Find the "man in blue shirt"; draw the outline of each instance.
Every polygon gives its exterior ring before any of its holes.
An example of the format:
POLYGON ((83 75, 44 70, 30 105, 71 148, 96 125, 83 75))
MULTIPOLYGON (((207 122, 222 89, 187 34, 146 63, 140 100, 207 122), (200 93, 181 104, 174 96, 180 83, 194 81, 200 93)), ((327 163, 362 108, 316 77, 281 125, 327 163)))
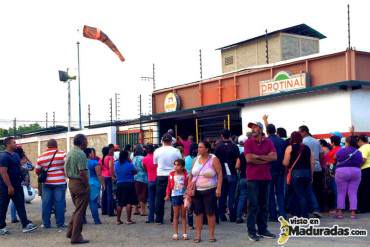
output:
POLYGON ((270 168, 272 179, 270 182, 269 197, 269 220, 278 222, 278 217, 276 207, 276 203, 278 207, 278 212, 279 216, 283 216, 286 220, 287 219, 284 202, 285 193, 284 184, 284 180, 285 168, 282 163, 286 147, 286 141, 276 135, 276 130, 275 125, 269 123, 266 127, 266 131, 268 135, 268 139, 272 141, 275 147, 277 156, 277 160, 270 162, 271 166, 270 168))
POLYGON ((27 218, 25 207, 24 195, 22 185, 22 173, 21 168, 20 159, 19 155, 14 152, 16 148, 16 143, 14 137, 9 137, 4 140, 4 144, 6 149, 5 151, 0 153, 0 235, 4 235, 9 233, 6 228, 6 224, 5 222, 7 210, 10 199, 12 199, 15 206, 23 227, 23 233, 34 231, 38 226, 34 225, 27 218))

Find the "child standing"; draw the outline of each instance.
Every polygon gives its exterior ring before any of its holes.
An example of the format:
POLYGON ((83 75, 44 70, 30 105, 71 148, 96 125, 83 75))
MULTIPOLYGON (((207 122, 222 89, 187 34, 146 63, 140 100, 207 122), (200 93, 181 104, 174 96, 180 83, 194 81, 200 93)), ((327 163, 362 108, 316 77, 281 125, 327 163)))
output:
POLYGON ((166 191, 166 196, 165 200, 169 200, 171 196, 171 201, 173 208, 174 212, 173 225, 173 229, 174 233, 171 240, 179 240, 178 233, 178 222, 180 214, 182 219, 182 234, 183 232, 182 239, 184 240, 188 240, 187 232, 186 211, 184 207, 184 199, 183 199, 186 189, 188 181, 188 177, 187 173, 185 169, 185 163, 183 159, 179 159, 174 162, 174 170, 169 175, 168 181, 168 185, 166 191))

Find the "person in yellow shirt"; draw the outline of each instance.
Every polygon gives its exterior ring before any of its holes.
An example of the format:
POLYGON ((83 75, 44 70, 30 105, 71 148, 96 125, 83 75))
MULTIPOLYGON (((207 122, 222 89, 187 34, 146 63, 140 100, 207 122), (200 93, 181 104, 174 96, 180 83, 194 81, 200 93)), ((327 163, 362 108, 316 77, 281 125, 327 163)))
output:
POLYGON ((358 192, 358 208, 361 213, 363 213, 370 212, 370 145, 368 142, 368 137, 365 135, 360 135, 358 138, 359 151, 361 152, 363 159, 363 164, 361 167, 361 181, 358 192))

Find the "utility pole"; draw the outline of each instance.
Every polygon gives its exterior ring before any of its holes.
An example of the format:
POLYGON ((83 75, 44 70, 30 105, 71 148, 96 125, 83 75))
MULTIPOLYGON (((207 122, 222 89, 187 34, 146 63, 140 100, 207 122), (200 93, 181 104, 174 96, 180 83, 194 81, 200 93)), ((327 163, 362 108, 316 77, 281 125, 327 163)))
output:
POLYGON ((202 81, 203 76, 202 67, 202 51, 203 50, 199 49, 199 53, 200 65, 200 78, 202 81))
POLYGON ((110 121, 112 124, 113 120, 113 107, 112 98, 109 99, 110 103, 110 121))
POLYGON ((78 40, 77 42, 77 54, 78 70, 78 89, 79 105, 79 129, 82 129, 81 110, 81 95, 80 78, 80 57, 79 46, 80 44, 78 40))
POLYGON ((139 103, 138 101, 139 105, 139 118, 140 132, 142 129, 142 96, 140 93, 139 98, 139 103))
POLYGON ((120 95, 119 93, 115 93, 115 119, 116 121, 119 120, 120 116, 120 95))
POLYGON ((48 113, 46 111, 46 120, 45 124, 46 122, 45 127, 48 128, 48 113))
POLYGON ((348 50, 351 50, 351 43, 350 28, 350 6, 351 5, 347 4, 347 14, 348 30, 348 50))
POLYGON ((268 32, 266 28, 265 33, 265 41, 266 57, 266 64, 269 64, 269 56, 268 41, 268 32))
POLYGON ((71 130, 71 89, 70 84, 71 80, 69 80, 67 81, 68 85, 68 132, 72 131, 71 130))
POLYGON ((13 125, 13 136, 16 137, 17 131, 17 122, 16 118, 14 118, 13 125))
POLYGON ((55 112, 53 112, 53 127, 55 127, 55 112))
POLYGON ((89 128, 91 124, 91 111, 90 104, 88 104, 88 124, 89 128))
POLYGON ((153 62, 152 80, 153 80, 153 92, 155 90, 156 86, 155 82, 156 84, 155 75, 155 65, 153 62))

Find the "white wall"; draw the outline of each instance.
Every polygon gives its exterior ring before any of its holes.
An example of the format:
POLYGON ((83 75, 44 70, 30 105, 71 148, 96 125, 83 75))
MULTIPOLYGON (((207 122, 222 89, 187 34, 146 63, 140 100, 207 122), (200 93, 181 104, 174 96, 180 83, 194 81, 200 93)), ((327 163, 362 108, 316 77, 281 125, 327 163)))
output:
MULTIPOLYGON (((17 139, 17 143, 23 144, 33 142, 38 142, 39 144, 39 149, 38 153, 40 154, 41 153, 41 149, 40 144, 42 141, 46 141, 52 138, 54 139, 58 139, 67 138, 67 140, 68 140, 78 134, 83 134, 87 136, 101 134, 107 134, 108 143, 107 144, 111 143, 116 144, 116 127, 114 126, 109 126, 111 127, 107 127, 92 129, 84 129, 79 131, 67 132, 62 133, 58 134, 46 135, 30 137, 29 138, 17 139)), ((69 140, 67 142, 67 148, 66 152, 67 152, 71 149, 69 140)))
POLYGON ((327 91, 314 94, 306 94, 288 97, 246 105, 241 111, 243 128, 243 134, 250 130, 247 126, 248 122, 253 121, 259 121, 263 123, 262 118, 264 114, 269 114, 269 122, 275 124, 276 127, 283 127, 287 130, 288 135, 293 131, 297 130, 300 125, 306 125, 309 127, 311 134, 325 134, 333 131, 348 132, 348 129, 351 124, 351 112, 350 99, 351 92, 347 91, 336 91, 330 92, 327 91))
POLYGON ((351 92, 351 98, 350 96, 351 104, 351 112, 352 122, 355 127, 355 130, 361 132, 370 132, 370 90, 368 87, 367 89, 355 90, 351 92))

